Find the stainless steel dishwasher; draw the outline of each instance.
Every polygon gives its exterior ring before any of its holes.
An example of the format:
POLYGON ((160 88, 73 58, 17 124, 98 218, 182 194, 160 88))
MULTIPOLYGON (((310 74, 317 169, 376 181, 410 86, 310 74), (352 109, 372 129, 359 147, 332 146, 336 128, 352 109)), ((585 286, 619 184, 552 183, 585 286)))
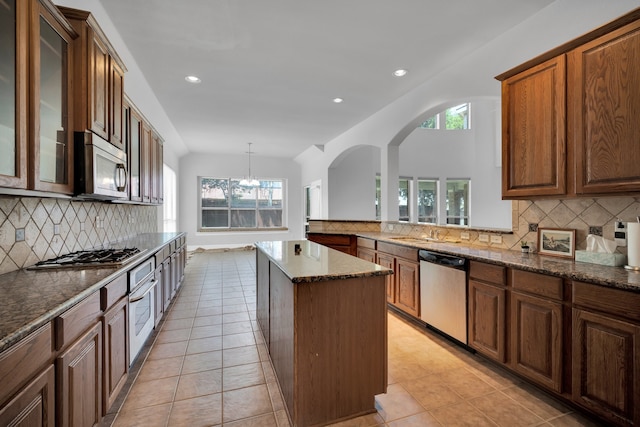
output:
POLYGON ((466 345, 468 341, 467 336, 467 259, 423 250, 419 250, 420 264, 420 306, 421 319, 429 325, 466 345))

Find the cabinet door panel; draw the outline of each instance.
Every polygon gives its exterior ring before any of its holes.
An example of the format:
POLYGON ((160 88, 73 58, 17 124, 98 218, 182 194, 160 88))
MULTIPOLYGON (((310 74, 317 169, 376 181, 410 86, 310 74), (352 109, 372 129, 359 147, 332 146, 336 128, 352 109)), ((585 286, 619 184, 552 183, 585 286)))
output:
POLYGON ((560 56, 509 78, 502 83, 503 145, 503 186, 502 193, 504 198, 512 198, 547 195, 561 195, 566 193, 565 79, 565 56, 560 56))
POLYGON ((413 316, 419 317, 420 300, 419 289, 419 264, 398 258, 396 258, 396 269, 395 273, 396 279, 396 305, 404 311, 413 316))
POLYGON ((114 145, 121 149, 125 149, 123 142, 123 108, 124 86, 124 72, 114 59, 110 58, 110 80, 111 82, 109 96, 110 94, 110 102, 108 103, 110 119, 109 133, 109 141, 114 145))
POLYGON ((357 251, 357 257, 364 260, 374 263, 375 263, 376 254, 375 251, 369 249, 363 248, 358 248, 357 251))
POLYGON ((55 378, 53 364, 50 367, 40 374, 29 384, 10 402, 0 409, 0 425, 4 426, 27 427, 51 427, 55 425, 55 378))
POLYGON ((119 392, 123 387, 128 375, 129 370, 128 349, 128 304, 126 296, 115 304, 104 316, 104 353, 105 357, 104 364, 104 386, 103 415, 105 415, 115 400, 119 392))
POLYGON ((92 38, 90 50, 90 60, 89 71, 91 75, 89 81, 91 96, 91 130, 106 140, 109 140, 108 115, 109 111, 108 107, 109 97, 109 55, 107 48, 97 36, 92 38))
POLYGON ((485 355, 497 361, 504 363, 505 359, 505 323, 506 289, 481 283, 474 280, 469 280, 469 345, 485 355))
MULTIPOLYGON (((395 280, 395 272, 393 275, 389 275, 385 276, 386 290, 387 298, 387 302, 394 304, 396 303, 395 280)), ((377 253, 377 264, 395 271, 395 260, 393 256, 382 253, 377 253)))
POLYGON ((640 151, 637 147, 640 136, 640 123, 638 116, 640 109, 640 22, 635 22, 584 45, 569 54, 569 89, 571 136, 575 149, 576 193, 581 194, 640 191, 640 151))
POLYGON ((640 327, 635 325, 579 309, 573 309, 573 369, 572 376, 574 401, 619 424, 630 425, 640 423, 640 403, 637 398, 640 394, 640 327))

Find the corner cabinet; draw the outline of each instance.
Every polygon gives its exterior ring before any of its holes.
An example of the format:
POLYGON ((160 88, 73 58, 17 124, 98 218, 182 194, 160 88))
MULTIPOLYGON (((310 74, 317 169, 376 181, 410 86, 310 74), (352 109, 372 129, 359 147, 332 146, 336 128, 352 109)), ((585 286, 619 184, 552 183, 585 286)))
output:
POLYGON ((640 123, 637 119, 640 103, 640 8, 496 77, 502 84, 502 133, 503 199, 522 199, 555 196, 583 196, 637 193, 640 189, 640 154, 636 144, 640 137, 640 123))

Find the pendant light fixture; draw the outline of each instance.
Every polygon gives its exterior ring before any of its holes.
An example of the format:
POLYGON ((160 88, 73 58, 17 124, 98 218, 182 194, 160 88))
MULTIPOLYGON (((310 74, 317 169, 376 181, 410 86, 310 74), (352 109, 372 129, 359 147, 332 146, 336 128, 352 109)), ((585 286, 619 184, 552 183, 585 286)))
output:
POLYGON ((248 152, 248 157, 249 167, 248 172, 249 172, 248 176, 243 178, 239 183, 239 185, 247 187, 256 187, 260 185, 259 181, 254 177, 251 174, 251 153, 252 155, 251 147, 252 143, 248 143, 249 148, 247 154, 248 152))

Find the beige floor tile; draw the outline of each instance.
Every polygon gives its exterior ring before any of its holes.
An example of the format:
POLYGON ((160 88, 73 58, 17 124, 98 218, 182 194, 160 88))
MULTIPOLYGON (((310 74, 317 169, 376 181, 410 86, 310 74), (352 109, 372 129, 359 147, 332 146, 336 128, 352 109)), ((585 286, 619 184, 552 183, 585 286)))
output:
POLYGON ((132 410, 128 412, 121 411, 116 417, 112 426, 115 427, 129 427, 133 426, 140 427, 156 427, 166 425, 172 405, 169 403, 158 405, 132 410))
POLYGON ((188 341, 179 341, 181 342, 165 343, 155 344, 149 353, 148 360, 166 359, 181 356, 185 354, 187 347, 188 341))
POLYGON ((219 392, 218 394, 209 395, 175 402, 172 408, 169 420, 168 427, 206 427, 222 424, 222 396, 219 392))
POLYGON ((256 386, 243 388, 235 390, 227 391, 223 391, 223 421, 224 423, 265 414, 273 412, 266 384, 262 384, 256 386), (246 403, 251 401, 251 406, 246 403))
POLYGON ((498 391, 480 397, 468 400, 468 402, 498 425, 505 427, 513 427, 537 425, 543 422, 543 419, 537 416, 512 399, 498 391))
POLYGON ((267 387, 270 395, 271 401, 272 406, 274 411, 277 411, 285 409, 284 402, 279 386, 276 382, 267 382, 267 387))
POLYGON ((376 407, 379 414, 383 419, 387 423, 391 421, 424 412, 425 410, 402 386, 395 384, 387 387, 387 393, 375 396, 376 407))
POLYGON ((226 306, 238 305, 242 305, 246 303, 246 301, 244 297, 240 297, 226 298, 226 296, 223 300, 223 304, 226 306))
POLYGON ((547 421, 565 414, 572 412, 572 410, 558 401, 526 384, 521 384, 520 386, 503 389, 502 392, 541 418, 547 421))
POLYGON ((222 334, 222 323, 219 324, 199 327, 195 327, 191 330, 191 334, 190 338, 193 339, 208 338, 206 337, 221 336, 222 334))
POLYGON ((223 425, 226 427, 279 427, 274 413, 268 413, 270 414, 261 415, 256 417, 243 419, 238 421, 228 422, 223 425))
POLYGON ((243 321, 241 322, 227 323, 223 325, 223 335, 227 335, 243 333, 254 332, 250 321, 243 321))
POLYGON ((443 426, 485 427, 494 427, 497 425, 467 402, 462 402, 460 403, 430 411, 430 414, 443 426))
POLYGON ((265 384, 265 380, 261 365, 260 363, 252 363, 254 364, 241 365, 229 367, 223 369, 223 390, 226 391, 263 384, 265 384))
POLYGON ((277 424, 278 422, 278 427, 290 427, 291 425, 286 411, 284 410, 280 410, 275 413, 277 424))
POLYGON ((251 320, 248 313, 246 312, 241 312, 239 313, 233 313, 223 314, 223 324, 228 323, 247 321, 251 320))
POLYGON ((572 413, 570 414, 566 414, 556 418, 548 421, 548 425, 549 424, 556 427, 599 427, 607 425, 598 421, 579 414, 572 413))
POLYGON ((371 413, 373 414, 368 414, 336 423, 330 424, 331 427, 372 427, 385 426, 384 421, 380 415, 376 413, 371 413))
POLYGON ((181 375, 175 395, 175 401, 183 400, 221 392, 222 390, 222 370, 220 369, 214 370, 204 371, 191 374, 181 375))
POLYGON ((441 373, 439 377, 441 381, 454 391, 466 399, 485 395, 496 390, 495 388, 466 369, 461 369, 459 370, 451 370, 441 373))
POLYGON ((222 337, 217 336, 198 339, 191 339, 188 343, 186 354, 190 355, 191 354, 201 353, 219 350, 223 349, 222 348, 222 337))
POLYGON ((256 346, 244 346, 242 347, 237 347, 233 348, 223 349, 223 366, 226 367, 252 363, 256 363, 260 362, 259 354, 256 346))
POLYGON ((196 317, 205 317, 218 315, 222 315, 223 313, 223 307, 200 307, 196 312, 195 318, 196 317))
POLYGON ((223 320, 222 315, 214 315, 210 316, 196 317, 194 323, 193 322, 193 327, 198 327, 216 325, 222 324, 223 320))
MULTIPOLYGON (((256 345, 255 338, 252 331, 251 332, 236 334, 227 335, 223 335, 222 339, 222 343, 223 349, 228 349, 232 348, 256 345)), ((223 334, 224 332, 224 324, 223 326, 223 334)))
POLYGON ((179 319, 167 319, 162 326, 162 331, 166 331, 178 329, 182 329, 191 328, 194 323, 194 318, 183 318, 179 319))
POLYGON ((148 381, 136 381, 131 390, 123 406, 122 411, 126 412, 131 410, 168 403, 172 403, 179 378, 178 376, 148 381))
POLYGON ((187 341, 190 337, 192 329, 190 327, 185 329, 163 330, 157 335, 155 343, 167 343, 183 341, 187 341))
POLYGON ((440 382, 437 376, 427 376, 412 380, 400 383, 426 410, 430 410, 461 402, 463 398, 446 385, 440 382))
MULTIPOLYGON (((194 308, 188 308, 190 309, 175 310, 171 310, 167 317, 168 320, 173 320, 189 318, 194 318, 197 310, 194 308)), ((197 301, 198 297, 194 297, 197 301)))
POLYGON ((182 371, 182 375, 222 368, 222 350, 200 353, 185 356, 182 371))
POLYGON ((136 381, 147 381, 169 377, 178 376, 181 374, 184 358, 183 356, 170 358, 153 360, 147 360, 142 367, 136 381))
POLYGON ((387 424, 388 427, 438 427, 442 426, 430 413, 425 412, 419 414, 400 419, 387 424))

